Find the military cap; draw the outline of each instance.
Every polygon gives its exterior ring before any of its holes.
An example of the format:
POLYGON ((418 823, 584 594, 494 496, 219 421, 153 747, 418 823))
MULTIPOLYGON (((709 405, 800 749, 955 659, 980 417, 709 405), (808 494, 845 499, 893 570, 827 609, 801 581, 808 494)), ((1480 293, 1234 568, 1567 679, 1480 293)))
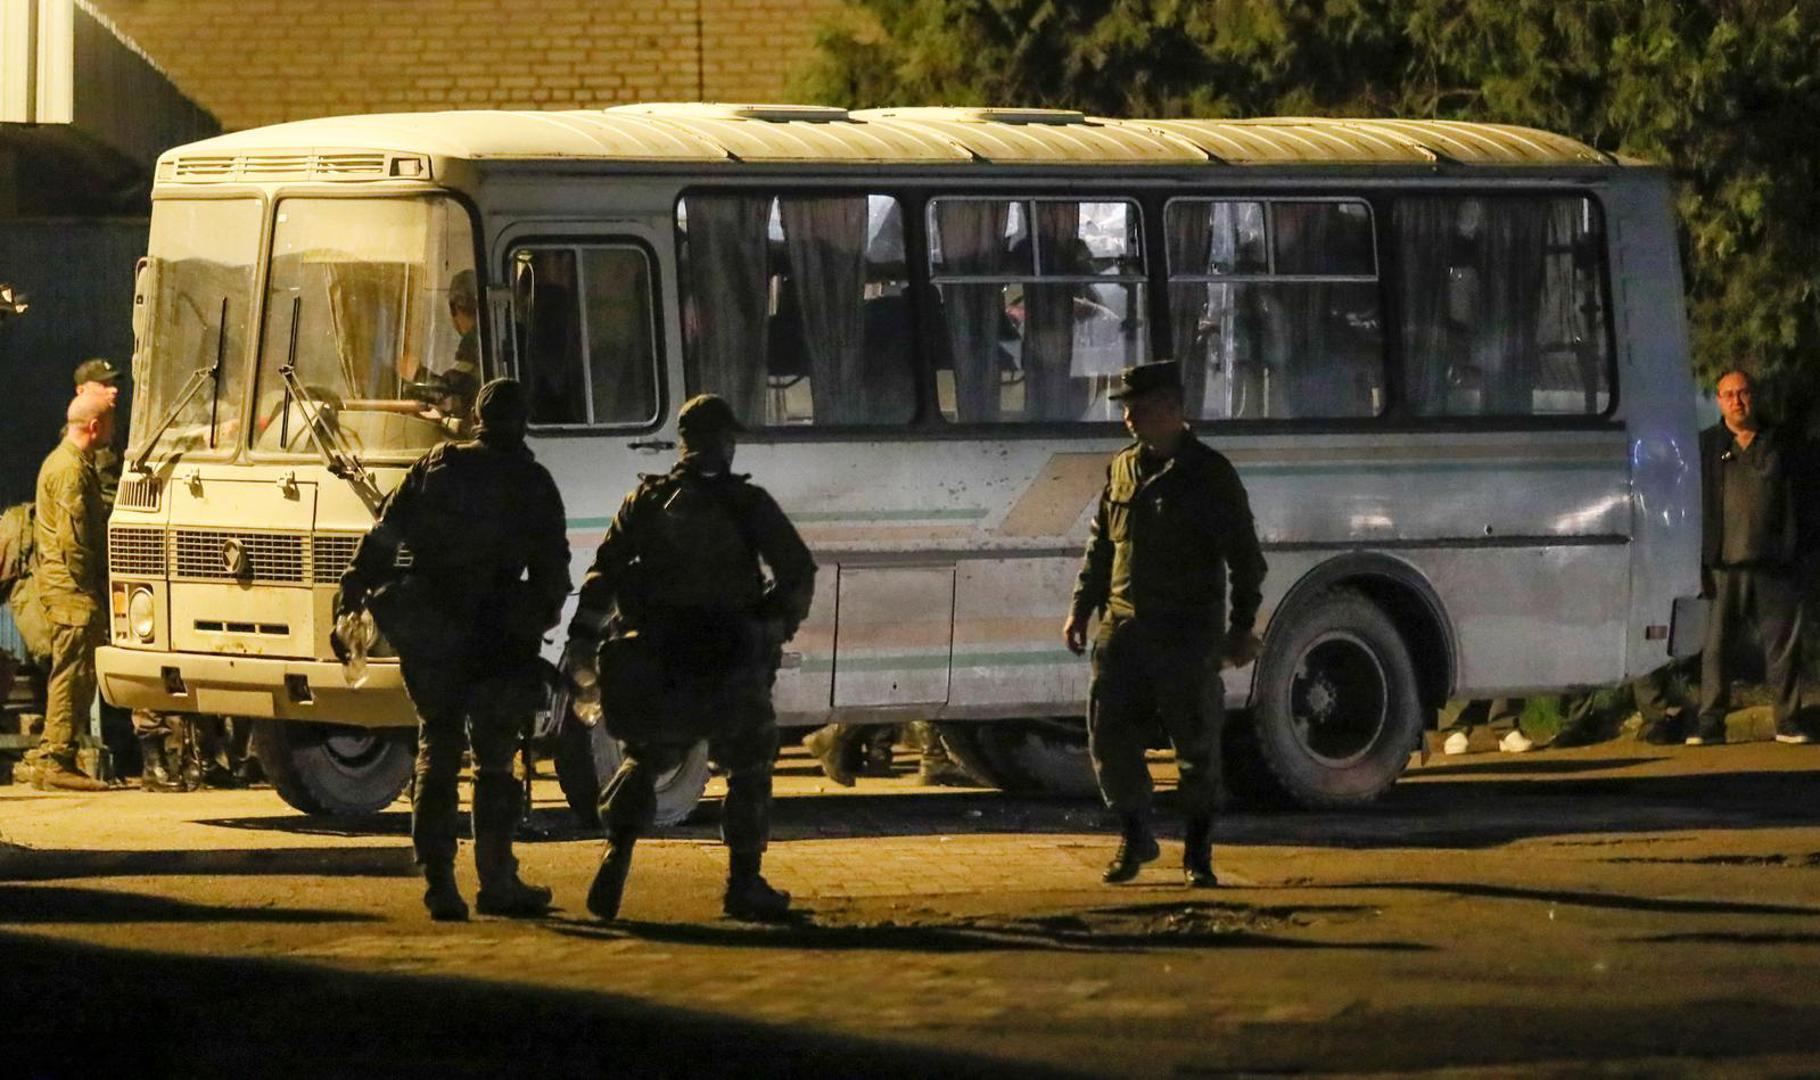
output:
POLYGON ((1182 388, 1179 363, 1172 361, 1161 361, 1127 368, 1121 372, 1117 386, 1107 395, 1110 400, 1118 401, 1160 390, 1167 390, 1179 393, 1182 388))
POLYGON ((725 432, 742 433, 747 430, 740 422, 726 401, 715 394, 700 394, 686 401, 679 410, 677 420, 678 432, 685 437, 725 432))
POLYGON ((477 278, 475 272, 470 269, 463 269, 455 274, 451 279, 448 290, 448 301, 451 306, 464 310, 477 310, 478 295, 477 278))
POLYGON ((120 372, 106 358, 91 358, 80 363, 74 370, 74 383, 78 388, 89 382, 94 382, 106 384, 115 382, 120 376, 120 372))

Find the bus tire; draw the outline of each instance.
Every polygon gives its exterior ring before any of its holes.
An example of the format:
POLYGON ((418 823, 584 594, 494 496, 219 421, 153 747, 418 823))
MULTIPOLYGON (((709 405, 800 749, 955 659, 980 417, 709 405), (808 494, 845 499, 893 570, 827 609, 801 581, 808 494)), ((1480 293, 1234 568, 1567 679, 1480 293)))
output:
POLYGON ((1001 721, 976 724, 974 736, 976 746, 992 771, 1003 779, 1005 790, 1077 798, 1098 796, 1098 785, 1088 752, 1085 721, 1076 717, 1019 721, 1001 721))
POLYGON ((1273 627, 1256 676, 1252 732, 1237 745, 1248 752, 1253 744, 1264 773, 1289 804, 1311 809, 1351 808, 1370 802, 1396 782, 1422 734, 1423 716, 1419 685, 1407 645, 1390 618, 1364 595, 1336 588, 1296 611, 1285 626, 1273 627))
MULTIPOLYGON (((573 721, 563 724, 554 761, 560 789, 580 824, 591 829, 600 828, 599 797, 606 783, 618 769, 624 756, 619 741, 608 735, 603 724, 588 727, 573 721)), ((654 824, 661 826, 679 825, 692 814, 700 801, 710 775, 707 743, 697 742, 676 769, 660 776, 657 782, 657 809, 654 824)))
POLYGON ((284 801, 297 810, 314 815, 359 815, 375 813, 392 804, 410 783, 414 765, 414 732, 409 729, 379 729, 271 719, 254 719, 248 747, 270 783, 284 801))

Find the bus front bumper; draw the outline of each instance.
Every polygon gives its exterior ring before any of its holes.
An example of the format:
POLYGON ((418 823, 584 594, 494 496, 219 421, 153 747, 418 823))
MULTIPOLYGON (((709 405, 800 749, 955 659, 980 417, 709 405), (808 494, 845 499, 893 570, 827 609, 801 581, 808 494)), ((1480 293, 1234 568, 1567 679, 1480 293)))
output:
POLYGON ((96 651, 98 683, 105 700, 116 707, 164 712, 286 719, 369 727, 414 727, 416 720, 396 662, 370 663, 363 685, 351 688, 339 663, 213 654, 142 651, 105 646, 96 651))

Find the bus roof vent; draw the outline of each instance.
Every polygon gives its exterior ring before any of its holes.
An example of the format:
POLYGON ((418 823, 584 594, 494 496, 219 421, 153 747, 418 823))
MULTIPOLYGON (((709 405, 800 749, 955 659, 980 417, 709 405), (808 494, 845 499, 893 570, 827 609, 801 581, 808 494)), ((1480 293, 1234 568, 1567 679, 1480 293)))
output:
POLYGON ((779 104, 693 103, 651 103, 609 107, 605 111, 611 113, 633 113, 662 118, 710 120, 750 120, 754 121, 828 123, 845 121, 850 118, 847 109, 824 106, 779 104))
POLYGON ((308 153, 293 154, 263 154, 246 156, 241 165, 241 173, 248 178, 298 177, 308 174, 311 158, 308 153))
POLYGON ((186 155, 176 159, 173 170, 176 177, 180 179, 203 179, 227 177, 231 176, 235 169, 237 159, 231 155, 186 155))
POLYGON ((1084 113, 1074 110, 1030 108, 977 107, 911 107, 866 110, 863 116, 890 119, 901 119, 943 121, 962 123, 997 123, 1058 126, 1086 123, 1087 119, 1084 113))
POLYGON ((314 171, 325 177, 364 176, 387 176, 387 155, 382 152, 368 153, 325 153, 317 156, 314 171))

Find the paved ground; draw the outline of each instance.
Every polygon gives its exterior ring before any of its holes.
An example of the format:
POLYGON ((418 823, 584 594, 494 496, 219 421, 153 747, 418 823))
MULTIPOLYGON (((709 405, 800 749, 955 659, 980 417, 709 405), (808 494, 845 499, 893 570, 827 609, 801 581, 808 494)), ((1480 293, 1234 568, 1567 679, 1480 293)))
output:
POLYGON ((1820 1075, 1820 748, 1768 744, 1661 750, 1626 741, 1559 753, 1429 760, 1370 813, 1237 813, 1221 824, 1217 862, 1227 889, 1192 893, 1178 885, 1179 844, 1135 884, 1109 889, 1095 880, 1111 846, 1094 806, 967 791, 920 792, 903 779, 832 790, 799 755, 785 760, 769 876, 800 897, 805 918, 781 929, 734 924, 717 915, 723 860, 709 803, 697 820, 641 846, 622 924, 599 926, 580 909, 598 844, 568 825, 553 783, 540 783, 535 821, 548 835, 522 847, 527 876, 552 883, 564 910, 543 921, 430 925, 418 907, 400 809, 356 821, 299 817, 268 792, 72 795, 0 787, 0 835, 24 848, 0 852, 0 981, 13 1075, 176 1074, 679 1074, 1183 1074, 1446 1071, 1449 1075, 1820 1075))

